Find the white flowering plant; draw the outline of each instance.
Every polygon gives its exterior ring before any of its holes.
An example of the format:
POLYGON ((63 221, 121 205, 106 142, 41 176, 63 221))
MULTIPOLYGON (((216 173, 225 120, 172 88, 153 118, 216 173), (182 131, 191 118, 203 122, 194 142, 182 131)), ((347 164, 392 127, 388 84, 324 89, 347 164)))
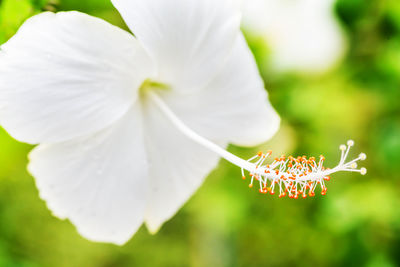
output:
POLYGON ((225 150, 228 144, 243 146, 254 146, 270 139, 278 131, 280 119, 270 103, 253 57, 240 30, 241 14, 240 3, 232 0, 145 0, 112 0, 133 34, 129 33, 102 20, 79 12, 42 13, 27 20, 10 40, 0 47, 0 123, 9 134, 19 141, 37 145, 29 155, 28 170, 35 179, 39 193, 55 216, 72 221, 81 235, 92 241, 113 243, 121 245, 128 241, 144 222, 151 233, 155 233, 165 221, 170 219, 198 188, 221 157, 242 169, 242 177, 246 178, 245 170, 251 177, 250 187, 258 180, 260 192, 295 198, 313 196, 318 186, 326 193, 325 181, 335 172, 344 171, 366 173, 366 168, 357 169, 356 162, 367 157, 363 154, 353 160, 346 161, 353 140, 340 147, 342 153, 339 165, 329 170, 323 167, 324 158, 288 157, 283 156, 265 165, 270 153, 261 153, 246 161, 225 150))

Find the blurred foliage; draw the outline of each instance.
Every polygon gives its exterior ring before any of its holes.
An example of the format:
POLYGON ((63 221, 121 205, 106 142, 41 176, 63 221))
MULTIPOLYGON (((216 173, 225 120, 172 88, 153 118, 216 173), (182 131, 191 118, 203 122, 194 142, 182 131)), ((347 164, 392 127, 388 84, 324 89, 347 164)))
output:
MULTIPOLYGON (((0 266, 221 266, 400 266, 400 182, 397 170, 400 163, 400 2, 396 0, 338 0, 335 8, 337 16, 348 36, 350 49, 345 60, 331 72, 318 76, 306 76, 294 73, 279 75, 261 69, 273 104, 283 119, 281 130, 270 142, 254 149, 245 149, 232 146, 230 150, 245 158, 252 156, 257 150, 273 148, 277 154, 286 153, 316 155, 324 153, 327 158, 327 165, 335 163, 338 158, 338 145, 349 138, 356 140, 356 150, 366 152, 369 158, 365 163, 369 175, 362 177, 356 174, 339 174, 330 182, 328 196, 302 200, 280 199, 259 194, 241 181, 238 169, 223 160, 201 188, 176 216, 164 225, 157 235, 151 236, 144 227, 123 247, 89 242, 78 235, 73 226, 67 221, 61 221, 53 217, 39 197, 32 178, 25 169, 27 162, 26 156, 31 147, 14 141, 3 130, 0 135, 0 266)), ((107 20, 126 29, 121 18, 108 0, 0 0, 0 44, 13 35, 26 18, 42 11, 78 10, 107 20)), ((255 38, 249 43, 257 59, 267 50, 255 38)))

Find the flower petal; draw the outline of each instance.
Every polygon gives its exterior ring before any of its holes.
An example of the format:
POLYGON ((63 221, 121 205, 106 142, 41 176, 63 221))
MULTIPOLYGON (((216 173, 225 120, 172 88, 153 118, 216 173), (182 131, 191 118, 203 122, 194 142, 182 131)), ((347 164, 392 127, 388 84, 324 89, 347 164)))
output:
POLYGON ((145 125, 147 137, 146 144, 150 162, 149 172, 150 184, 150 192, 148 205, 146 210, 145 221, 150 232, 155 233, 166 220, 170 219, 198 188, 211 170, 216 167, 220 156, 213 153, 189 139, 176 129, 152 103, 146 103, 149 105, 145 107, 145 114, 146 118, 145 125))
MULTIPOLYGON (((242 35, 240 35, 236 42, 234 49, 222 72, 203 90, 190 94, 183 94, 172 90, 159 92, 161 96, 176 114, 190 127, 199 133, 224 147, 229 142, 242 145, 254 145, 267 140, 277 131, 280 119, 270 104, 253 57, 242 35)), ((190 140, 171 125, 156 108, 146 107, 146 114, 147 150, 151 159, 150 176, 151 189, 149 202, 146 214, 146 224, 151 232, 156 232, 162 223, 172 217, 176 212, 198 188, 209 173, 216 166, 219 157, 190 140)))
POLYGON ((202 87, 211 80, 220 69, 231 51, 235 39, 239 33, 240 21, 240 9, 235 1, 229 0, 171 0, 167 1, 161 0, 111 0, 122 15, 129 27, 155 60, 158 65, 158 80, 171 86, 176 90, 188 92, 202 87))
POLYGON ((243 13, 243 22, 244 28, 256 35, 265 37, 271 52, 269 59, 274 68, 279 71, 291 71, 295 70, 304 72, 319 73, 326 71, 330 68, 342 58, 346 50, 346 42, 345 37, 334 15, 333 6, 336 1, 332 0, 310 0, 292 1, 270 0, 248 0, 244 2, 243 13))
POLYGON ((148 190, 148 172, 145 148, 144 149, 141 115, 139 108, 135 108, 110 127, 92 135, 61 143, 46 145, 40 145, 31 152, 29 170, 34 177, 41 196, 56 216, 62 218, 68 218, 77 228, 80 234, 89 240, 103 242, 111 242, 117 244, 123 244, 134 234, 143 222, 144 213, 148 190))
POLYGON ((189 95, 169 92, 164 95, 164 99, 174 112, 191 128, 200 134, 214 141, 231 143, 243 146, 253 146, 266 141, 272 137, 278 129, 280 121, 279 117, 269 102, 267 94, 264 88, 263 82, 258 71, 254 58, 244 39, 243 35, 240 35, 236 42, 231 56, 224 66, 223 71, 219 73, 215 79, 203 90, 189 95))
POLYGON ((106 127, 122 117, 129 109, 137 97, 139 87, 147 77, 151 76, 152 68, 151 60, 136 39, 130 34, 102 20, 77 12, 64 12, 55 14, 46 12, 29 19, 20 29, 17 34, 1 47, 0 54, 0 123, 14 138, 27 143, 56 142, 63 141, 97 131, 106 127))

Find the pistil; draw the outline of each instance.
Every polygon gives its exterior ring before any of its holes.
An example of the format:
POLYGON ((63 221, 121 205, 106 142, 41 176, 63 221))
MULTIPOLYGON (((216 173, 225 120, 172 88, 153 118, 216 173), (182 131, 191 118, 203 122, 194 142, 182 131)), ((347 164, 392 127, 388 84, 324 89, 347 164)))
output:
POLYGON ((354 145, 354 141, 350 140, 346 144, 339 147, 341 151, 341 157, 337 166, 331 169, 323 167, 325 157, 321 155, 317 161, 315 157, 308 158, 305 156, 300 157, 284 156, 276 158, 269 164, 265 164, 271 155, 271 151, 264 153, 260 152, 248 160, 244 160, 227 151, 193 131, 182 122, 159 96, 154 91, 148 90, 147 94, 160 110, 179 131, 193 141, 216 153, 224 159, 241 168, 242 179, 247 179, 245 171, 249 172, 250 180, 249 188, 253 187, 256 180, 259 187, 259 192, 264 194, 268 193, 272 195, 278 192, 280 197, 288 196, 295 199, 300 197, 305 198, 308 196, 313 197, 317 188, 321 188, 321 194, 325 195, 327 191, 325 183, 331 179, 331 174, 342 171, 355 172, 365 175, 367 170, 364 168, 357 169, 357 162, 366 159, 366 155, 362 153, 355 159, 346 162, 350 149, 354 145))

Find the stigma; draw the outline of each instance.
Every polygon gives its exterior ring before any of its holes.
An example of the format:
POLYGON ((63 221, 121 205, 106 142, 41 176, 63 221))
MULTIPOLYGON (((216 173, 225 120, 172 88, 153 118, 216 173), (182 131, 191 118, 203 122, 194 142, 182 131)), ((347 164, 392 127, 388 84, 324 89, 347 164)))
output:
MULTIPOLYGON (((331 174, 342 171, 357 172, 364 176, 367 172, 366 168, 358 168, 357 161, 362 161, 366 159, 366 154, 362 153, 356 158, 352 160, 346 161, 351 147, 354 146, 354 141, 349 140, 346 145, 340 145, 341 157, 338 165, 333 168, 325 168, 323 165, 326 158, 322 155, 317 158, 313 157, 300 156, 296 157, 290 156, 283 156, 276 158, 271 162, 271 157, 272 151, 265 153, 260 152, 246 161, 253 164, 253 168, 249 171, 250 181, 249 187, 251 188, 255 185, 259 188, 259 192, 263 194, 276 194, 281 198, 287 196, 294 199, 312 197, 318 192, 322 195, 326 195, 327 191, 326 182, 331 181, 331 174), (269 161, 272 163, 265 164, 269 161)), ((246 179, 245 170, 246 169, 242 168, 242 179, 246 179)))

